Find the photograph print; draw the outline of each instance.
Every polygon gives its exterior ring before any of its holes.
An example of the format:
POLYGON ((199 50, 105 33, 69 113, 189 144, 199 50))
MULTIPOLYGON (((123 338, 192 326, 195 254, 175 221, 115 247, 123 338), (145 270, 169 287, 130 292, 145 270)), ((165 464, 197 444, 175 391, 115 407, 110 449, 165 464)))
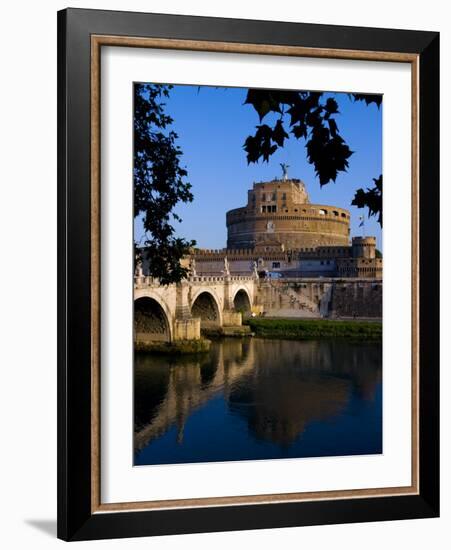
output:
POLYGON ((134 466, 234 461, 383 454, 382 405, 383 389, 382 366, 383 225, 382 178, 382 95, 309 90, 256 89, 146 82, 133 83, 134 175, 134 284, 134 466))

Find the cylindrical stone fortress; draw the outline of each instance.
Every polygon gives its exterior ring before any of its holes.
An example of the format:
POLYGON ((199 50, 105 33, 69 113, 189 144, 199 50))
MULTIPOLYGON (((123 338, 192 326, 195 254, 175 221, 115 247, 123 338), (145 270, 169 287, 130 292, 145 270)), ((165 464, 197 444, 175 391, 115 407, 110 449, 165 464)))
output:
POLYGON ((350 215, 348 210, 333 206, 310 204, 308 195, 303 182, 297 179, 276 180, 268 182, 254 183, 253 188, 248 191, 248 201, 246 206, 228 211, 226 215, 226 221, 228 234, 227 249, 251 249, 257 246, 263 246, 267 243, 272 245, 276 242, 280 243, 287 250, 296 250, 330 245, 349 246, 350 215))

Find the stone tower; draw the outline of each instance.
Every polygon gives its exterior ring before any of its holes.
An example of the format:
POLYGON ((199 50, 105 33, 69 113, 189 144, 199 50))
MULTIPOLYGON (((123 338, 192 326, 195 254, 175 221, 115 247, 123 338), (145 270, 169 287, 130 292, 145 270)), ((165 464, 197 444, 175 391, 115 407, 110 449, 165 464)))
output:
POLYGON ((372 259, 376 258, 376 237, 352 237, 352 254, 353 258, 357 258, 372 259))
POLYGON ((246 206, 228 211, 226 217, 228 236, 227 249, 250 249, 261 247, 279 245, 282 250, 299 250, 324 246, 349 246, 350 220, 349 211, 333 206, 311 204, 305 185, 300 179, 284 178, 266 182, 254 183, 252 188, 248 192, 248 200, 246 206))

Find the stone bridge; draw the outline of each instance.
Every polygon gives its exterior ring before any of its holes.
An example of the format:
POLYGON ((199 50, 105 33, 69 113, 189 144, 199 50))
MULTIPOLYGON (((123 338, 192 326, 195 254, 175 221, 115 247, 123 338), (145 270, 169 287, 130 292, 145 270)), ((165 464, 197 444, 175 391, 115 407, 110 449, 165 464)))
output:
POLYGON ((235 275, 204 275, 191 277, 176 284, 161 286, 157 280, 147 276, 136 276, 134 286, 135 313, 134 317, 136 342, 156 341, 169 342, 180 340, 195 340, 200 338, 201 329, 218 329, 222 327, 240 327, 242 322, 242 315, 254 311, 272 317, 329 318, 367 318, 380 319, 382 315, 382 279, 299 278, 274 280, 259 280, 255 276, 235 275))
POLYGON ((136 276, 134 281, 135 327, 135 340, 140 341, 155 341, 170 342, 178 340, 200 339, 200 329, 211 329, 230 326, 241 326, 242 314, 249 312, 256 302, 258 280, 253 276, 193 276, 178 283, 165 286, 160 285, 158 280, 147 276, 136 276))

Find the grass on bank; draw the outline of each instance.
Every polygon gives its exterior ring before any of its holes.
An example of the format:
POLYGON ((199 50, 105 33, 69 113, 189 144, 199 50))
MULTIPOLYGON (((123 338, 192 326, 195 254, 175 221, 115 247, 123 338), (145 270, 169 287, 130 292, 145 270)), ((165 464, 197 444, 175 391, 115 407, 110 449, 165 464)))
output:
POLYGON ((263 338, 275 338, 301 340, 308 339, 333 338, 343 338, 365 340, 382 340, 382 322, 354 321, 341 321, 317 319, 312 320, 298 319, 281 319, 251 318, 246 321, 256 336, 263 338))
POLYGON ((211 343, 208 339, 202 338, 198 340, 182 340, 174 342, 156 342, 152 341, 146 342, 139 341, 134 343, 134 348, 136 352, 150 352, 154 354, 171 355, 179 355, 192 354, 205 353, 209 351, 211 343))

